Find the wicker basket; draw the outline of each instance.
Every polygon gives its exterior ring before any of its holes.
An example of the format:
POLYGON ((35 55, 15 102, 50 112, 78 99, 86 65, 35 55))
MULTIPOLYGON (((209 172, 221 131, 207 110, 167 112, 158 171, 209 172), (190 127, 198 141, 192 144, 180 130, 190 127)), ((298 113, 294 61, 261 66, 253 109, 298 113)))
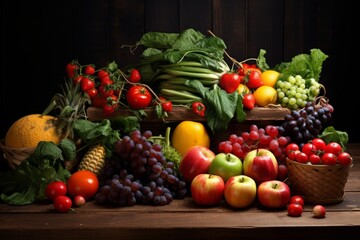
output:
POLYGON ((5 142, 3 138, 0 142, 0 146, 3 153, 4 158, 7 160, 9 167, 13 169, 17 166, 21 164, 21 163, 24 159, 28 158, 29 155, 34 152, 35 148, 10 148, 5 146, 5 142))
POLYGON ((344 189, 352 163, 346 167, 339 164, 333 165, 315 165, 299 163, 288 159, 286 161, 289 171, 288 182, 291 188, 292 194, 302 195, 305 201, 305 202, 315 204, 335 204, 343 201, 344 195, 344 189))

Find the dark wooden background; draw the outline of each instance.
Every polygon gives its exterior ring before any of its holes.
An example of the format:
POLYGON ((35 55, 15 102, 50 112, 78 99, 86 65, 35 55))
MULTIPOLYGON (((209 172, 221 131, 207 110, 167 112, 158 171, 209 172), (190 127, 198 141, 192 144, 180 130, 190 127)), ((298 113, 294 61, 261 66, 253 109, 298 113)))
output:
POLYGON ((351 142, 360 142, 358 121, 355 116, 358 107, 357 72, 356 55, 358 42, 355 38, 355 33, 358 27, 355 20, 355 7, 343 0, 99 0, 95 1, 83 0, 39 0, 31 1, 20 0, 16 1, 2 1, 1 24, 2 29, 1 62, 0 136, 5 136, 7 130, 14 121, 22 116, 32 113, 41 113, 45 108, 54 94, 59 92, 64 80, 66 63, 74 59, 83 64, 92 63, 100 67, 114 60, 121 66, 128 65, 137 61, 137 56, 131 54, 127 48, 121 48, 125 44, 134 44, 144 32, 153 31, 176 32, 192 27, 206 34, 208 29, 226 41, 229 54, 238 60, 256 57, 261 48, 267 51, 266 57, 270 66, 289 60, 294 56, 301 53, 308 53, 311 48, 319 48, 330 57, 324 63, 320 81, 327 89, 326 95, 335 109, 333 116, 333 124, 336 129, 348 132, 351 142))

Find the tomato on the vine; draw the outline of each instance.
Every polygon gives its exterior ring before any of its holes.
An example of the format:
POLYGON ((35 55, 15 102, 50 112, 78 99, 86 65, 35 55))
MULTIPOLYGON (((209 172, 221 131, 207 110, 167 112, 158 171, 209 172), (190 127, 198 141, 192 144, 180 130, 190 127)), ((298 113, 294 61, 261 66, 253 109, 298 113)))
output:
POLYGON ((109 77, 109 72, 103 69, 99 70, 99 71, 97 75, 100 80, 101 80, 105 77, 109 77))
POLYGON ((104 97, 105 97, 105 98, 110 96, 114 94, 114 90, 112 88, 111 90, 111 85, 109 84, 100 84, 100 86, 98 88, 100 94, 104 97))
POLYGON ((109 97, 104 97, 105 101, 104 105, 102 105, 103 111, 103 115, 105 116, 109 116, 116 111, 116 110, 118 106, 118 98, 115 94, 108 96, 109 97))
POLYGON ((73 84, 76 85, 80 83, 81 83, 81 81, 83 77, 82 75, 77 75, 77 76, 73 78, 73 84))
POLYGON ((59 181, 54 181, 47 184, 45 191, 46 196, 49 200, 54 201, 57 196, 65 196, 67 193, 67 187, 65 182, 59 181))
POLYGON ((87 77, 83 77, 81 81, 81 89, 85 92, 95 87, 95 83, 92 79, 87 77))
POLYGON ((69 211, 72 205, 72 201, 68 196, 64 196, 62 194, 61 196, 57 196, 54 200, 53 205, 56 211, 58 212, 65 213, 69 211))
POLYGON ((85 68, 84 72, 86 75, 90 75, 90 76, 94 74, 95 72, 95 66, 93 65, 87 65, 85 68))
POLYGON ((163 111, 167 112, 171 112, 172 110, 172 106, 173 106, 171 101, 168 100, 161 96, 160 95, 159 99, 161 103, 161 108, 162 106, 163 111))
POLYGON ((93 87, 95 88, 90 89, 87 91, 86 92, 90 98, 93 98, 97 96, 98 95, 98 91, 97 88, 93 87))
POLYGON ((86 200, 93 198, 98 190, 99 186, 99 181, 96 175, 92 172, 88 170, 79 170, 71 175, 68 179, 67 183, 67 187, 69 195, 73 197, 79 195, 83 196, 86 200))
POLYGON ((76 72, 77 68, 78 70, 78 65, 76 63, 72 62, 68 63, 66 66, 66 70, 67 76, 71 79, 75 76, 76 72))
POLYGON ((136 83, 140 81, 141 79, 140 71, 137 69, 132 69, 130 72, 130 74, 128 80, 133 83, 136 83))
POLYGON ((130 88, 126 95, 126 99, 128 103, 132 109, 142 109, 147 107, 151 104, 152 98, 151 92, 145 87, 140 85, 135 85, 131 87, 130 88))

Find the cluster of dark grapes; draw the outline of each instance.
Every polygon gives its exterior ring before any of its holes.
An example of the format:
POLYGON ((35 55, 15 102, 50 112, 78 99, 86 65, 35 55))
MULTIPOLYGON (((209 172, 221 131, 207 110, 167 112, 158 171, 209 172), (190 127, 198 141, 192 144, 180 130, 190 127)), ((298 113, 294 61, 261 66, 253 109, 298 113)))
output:
POLYGON ((98 192, 95 197, 95 202, 99 204, 104 204, 109 203, 115 206, 132 206, 136 204, 161 206, 169 204, 174 199, 180 199, 185 197, 187 193, 186 183, 182 179, 175 170, 175 164, 167 160, 162 151, 162 145, 153 143, 148 140, 153 133, 149 130, 142 133, 138 130, 134 130, 129 135, 125 136, 120 140, 116 142, 111 166, 106 168, 103 175, 105 179, 103 180, 98 192))
POLYGON ((218 148, 218 152, 231 153, 235 155, 241 159, 243 159, 249 151, 256 149, 263 148, 270 150, 275 156, 279 162, 285 162, 286 157, 285 150, 286 146, 290 141, 289 137, 281 136, 278 130, 278 126, 271 125, 267 125, 263 128, 254 124, 250 126, 249 131, 245 131, 239 134, 231 134, 228 139, 219 143, 218 148))
POLYGON ((299 110, 292 110, 290 114, 288 114, 284 117, 284 121, 280 127, 279 125, 279 131, 282 136, 286 136, 290 137, 291 141, 298 144, 301 146, 305 143, 319 136, 323 127, 327 125, 332 119, 332 109, 331 105, 320 105, 313 102, 307 102, 304 108, 299 110))

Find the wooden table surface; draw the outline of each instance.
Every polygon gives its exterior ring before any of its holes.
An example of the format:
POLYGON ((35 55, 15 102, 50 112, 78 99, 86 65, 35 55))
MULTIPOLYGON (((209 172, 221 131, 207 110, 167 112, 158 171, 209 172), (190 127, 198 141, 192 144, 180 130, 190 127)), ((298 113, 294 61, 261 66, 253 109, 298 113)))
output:
POLYGON ((169 205, 156 207, 136 205, 132 207, 115 208, 111 207, 98 206, 90 202, 70 213, 55 213, 51 204, 35 204, 27 206, 11 206, 4 204, 0 204, 0 239, 83 239, 102 239, 106 240, 115 239, 210 239, 312 239, 320 238, 329 239, 339 238, 344 239, 358 239, 360 235, 360 144, 348 144, 348 152, 353 156, 354 164, 350 171, 348 181, 345 187, 345 194, 344 201, 338 204, 326 205, 327 213, 325 218, 321 219, 313 218, 311 212, 313 205, 307 204, 301 217, 289 217, 286 210, 266 210, 255 204, 250 208, 245 210, 233 210, 224 203, 216 207, 197 207, 190 198, 172 201, 169 205))

